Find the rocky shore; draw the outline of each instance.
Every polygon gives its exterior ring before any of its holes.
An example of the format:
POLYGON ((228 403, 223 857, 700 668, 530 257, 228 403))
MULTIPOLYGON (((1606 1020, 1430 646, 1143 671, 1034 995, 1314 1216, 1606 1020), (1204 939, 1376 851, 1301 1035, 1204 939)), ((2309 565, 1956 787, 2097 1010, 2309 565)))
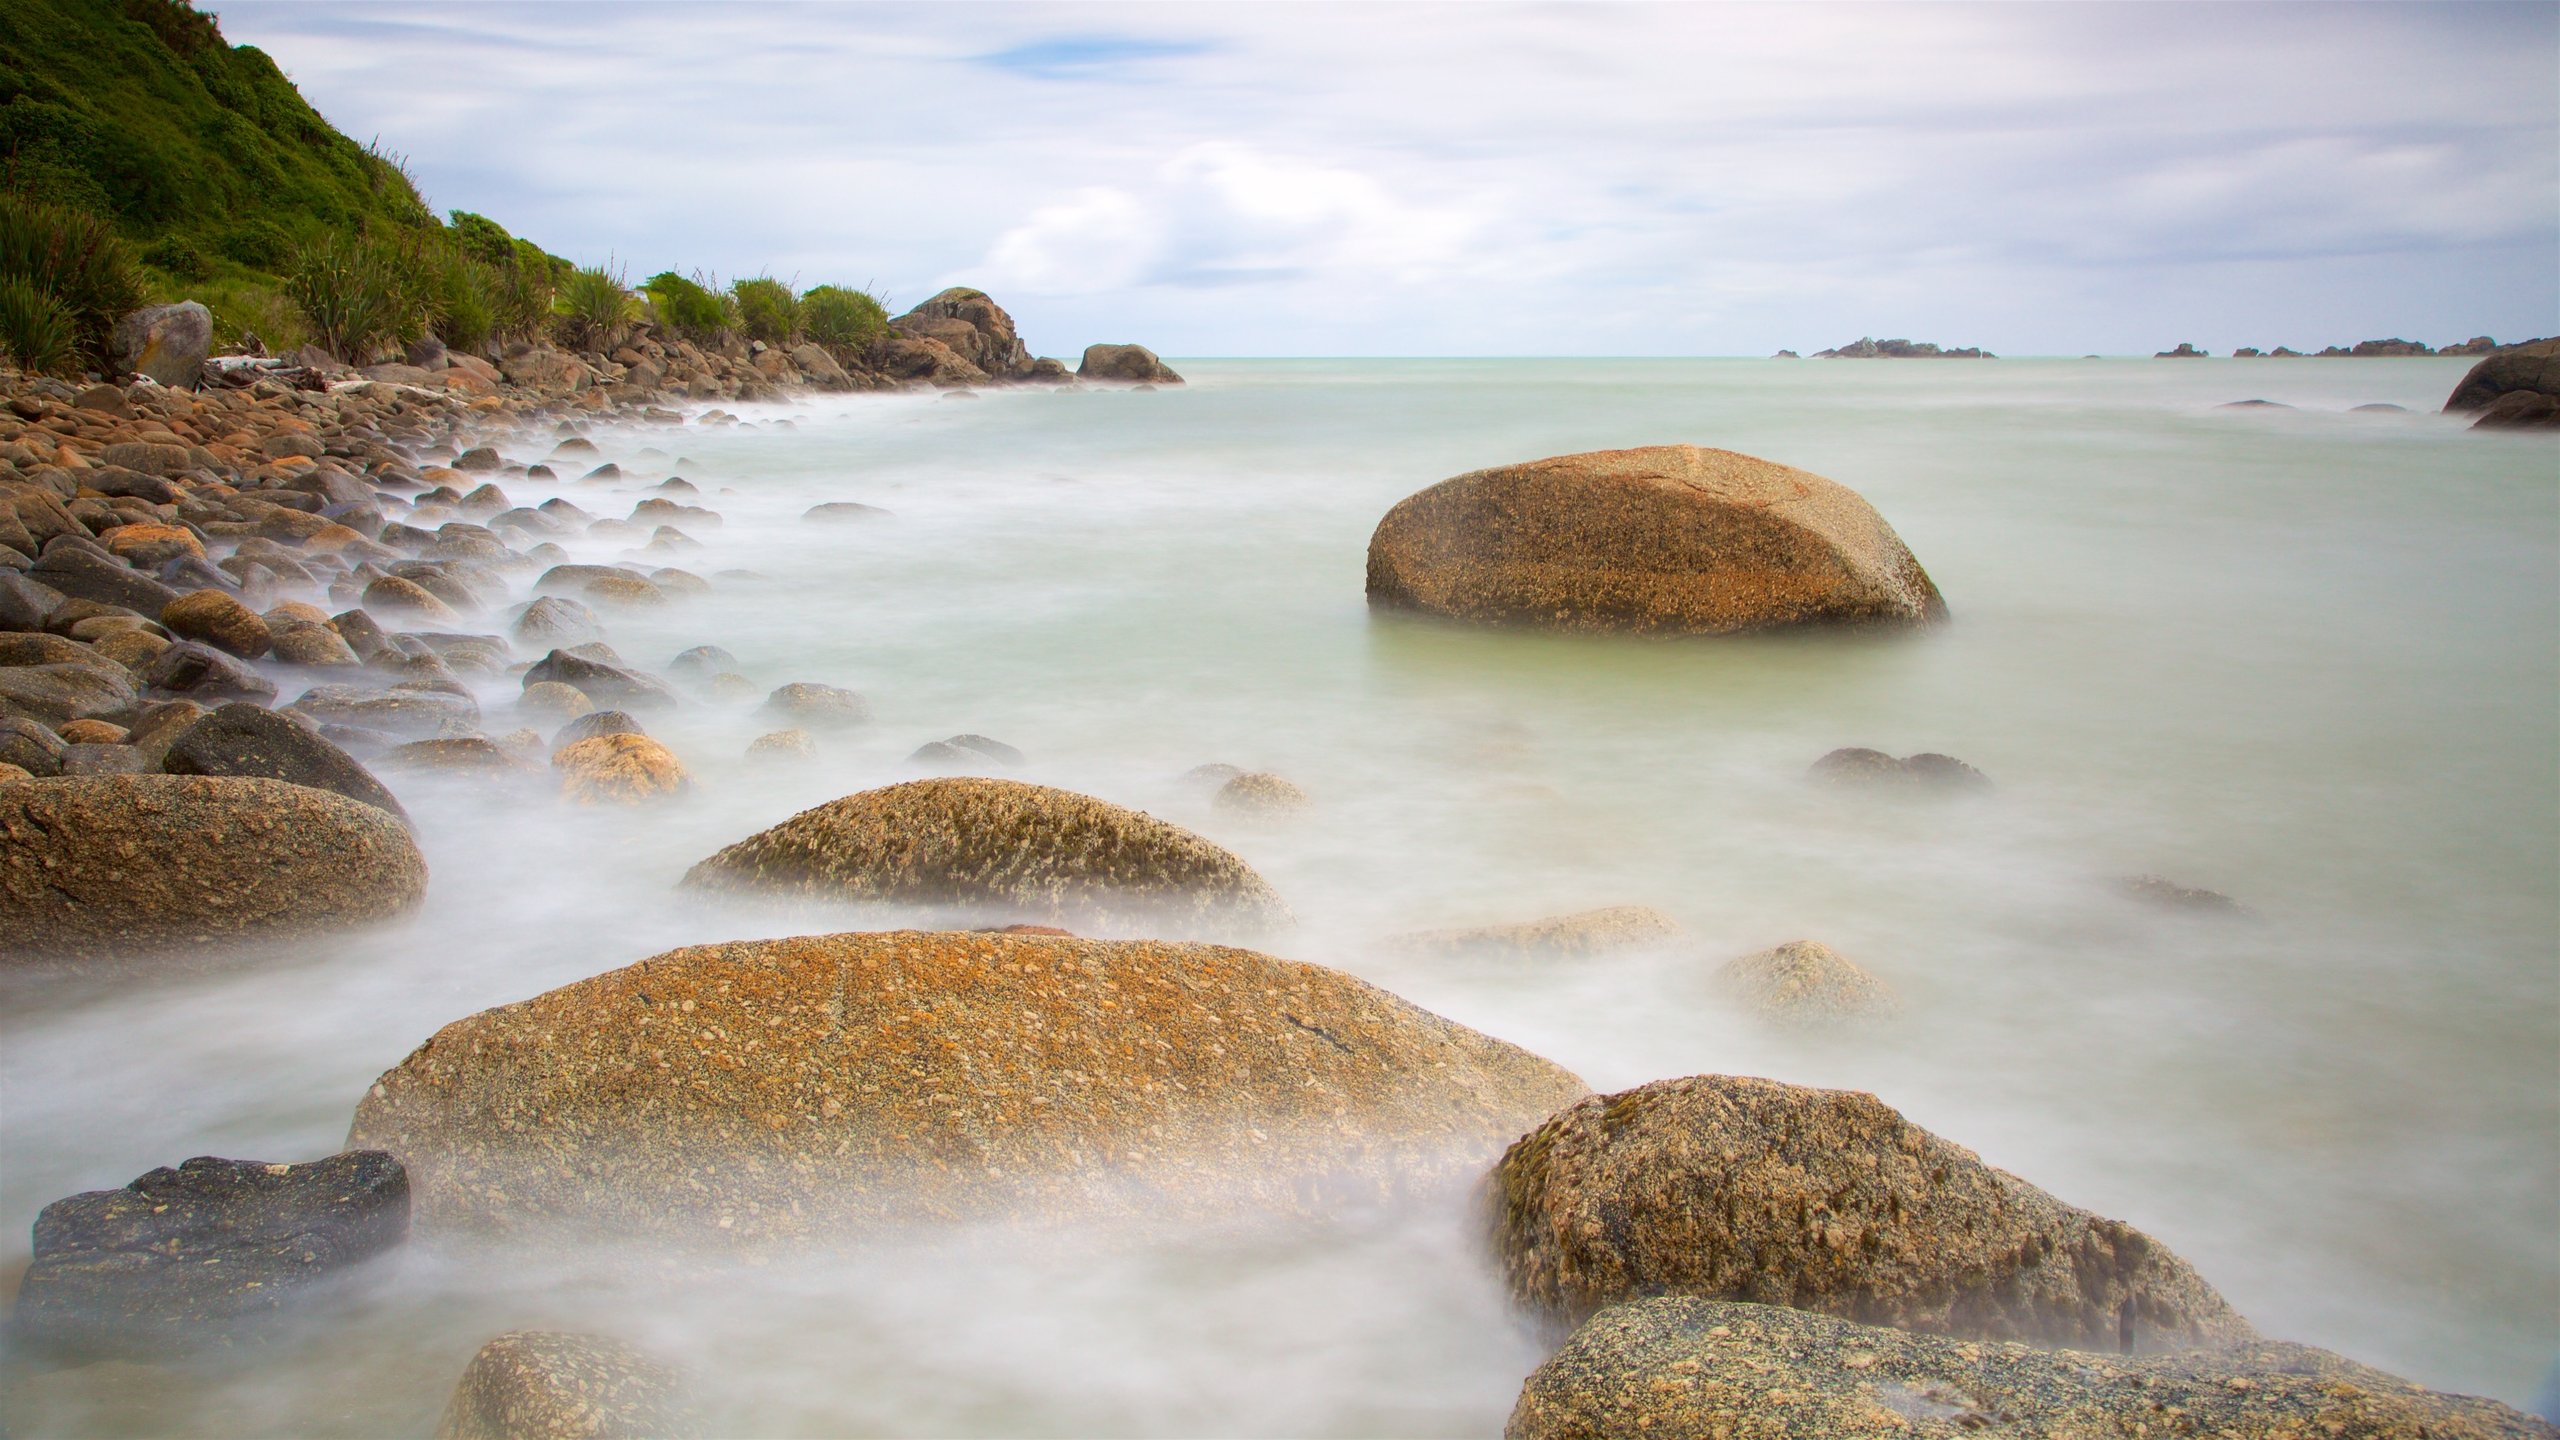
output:
MULTIPOLYGON (((924 1221, 1340 1215, 1388 1202, 1485 1209, 1483 1261, 1557 1347, 1522 1388, 1512 1435, 2560 1435, 2503 1405, 2427 1392, 2323 1352, 2267 1341, 2167 1245, 1992 1167, 1871 1096, 1701 1074, 1598 1097, 1562 1067, 1326 967, 1216 942, 1287 931, 1287 901, 1237 855, 1180 827, 1094 797, 977 774, 1021 759, 998 740, 960 734, 916 753, 962 774, 843 796, 704 854, 685 887, 722 903, 940 906, 942 930, 831 932, 604 958, 587 978, 443 1024, 349 1105, 346 1153, 293 1163, 202 1158, 48 1208, 11 1324, 20 1353, 156 1360, 214 1340, 249 1367, 276 1317, 329 1304, 405 1243, 579 1246, 601 1236, 770 1260, 924 1221), (205 1280, 212 1260, 255 1271, 255 1286, 205 1280)), ((206 386, 9 381, 0 444, 0 965, 89 967, 361 929, 407 915, 432 883, 399 793, 416 775, 546 775, 564 805, 647 807, 686 793, 687 757, 646 732, 654 716, 719 697, 770 721, 751 754, 780 763, 870 713, 862 696, 814 679, 758 688, 715 643, 650 668, 611 647, 616 620, 723 583, 677 564, 721 518, 691 486, 663 485, 622 518, 580 507, 619 475, 589 431, 728 424, 720 405, 813 390, 1075 383, 1063 364, 1032 358, 987 296, 952 290, 913 311, 859 369, 825 354, 632 336, 608 353, 421 354, 353 373, 323 357, 200 368, 206 386), (624 559, 582 564, 564 540, 621 543, 624 559)), ((1661 446, 1475 471, 1421 491, 1382 518, 1369 550, 1372 601, 1466 623, 1687 635, 1817 623, 1919 629, 1947 618, 1936 584, 1871 505, 1824 477, 1729 452, 1661 446)), ((436 1427, 445 1436, 702 1432, 678 1369, 616 1337, 509 1328, 468 1362, 436 1427)), ((1846 956, 1800 940, 1725 962, 1713 980, 1739 1010, 1785 1026, 1891 1022, 1893 993, 1846 956)), ((1681 940, 1668 916, 1626 906, 1400 937, 1415 956, 1543 963, 1681 940)), ((1956 803, 1988 782, 1952 757, 1853 750, 1816 766, 1823 792, 1956 803)), ((1215 774, 1226 813, 1287 816, 1312 802, 1279 775, 1215 774)), ((1140 347, 1095 347, 1088 380, 1178 382, 1140 347)), ((2486 407, 2546 382, 2508 362, 2486 407)))

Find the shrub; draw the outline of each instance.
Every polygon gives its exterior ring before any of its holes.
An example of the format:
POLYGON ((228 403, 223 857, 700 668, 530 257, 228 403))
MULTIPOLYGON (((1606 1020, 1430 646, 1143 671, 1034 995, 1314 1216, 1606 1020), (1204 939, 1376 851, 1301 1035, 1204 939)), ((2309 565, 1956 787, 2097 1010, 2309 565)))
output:
POLYGON ((573 349, 602 351, 617 343, 626 327, 638 316, 638 302, 624 284, 621 272, 603 267, 577 267, 561 280, 552 305, 558 338, 573 349))
POLYGON ((735 282, 731 289, 740 327, 749 339, 763 341, 772 345, 788 345, 800 334, 800 303, 788 285, 770 277, 753 277, 735 282))
POLYGON ((492 338, 527 341, 537 335, 551 319, 555 289, 552 268, 538 249, 529 257, 521 252, 532 248, 517 242, 519 248, 506 263, 491 272, 492 338))
POLYGON ((424 308, 412 287, 414 257, 371 237, 332 237, 303 249, 286 279, 283 291, 303 317, 317 343, 344 362, 362 366, 387 347, 413 340, 420 331, 424 308))
POLYGON ((0 277, 0 358, 28 373, 65 374, 74 370, 77 358, 75 327, 70 313, 57 299, 24 276, 0 277))
POLYGON ((173 233, 161 237, 143 250, 140 257, 143 263, 156 268, 179 280, 190 281, 200 280, 210 273, 210 262, 202 251, 190 240, 184 236, 173 233))
POLYGON ((257 217, 232 224, 213 240, 214 250, 225 258, 252 269, 275 272, 287 264, 293 252, 293 241, 283 228, 271 219, 257 217))
POLYGON ((660 326, 688 339, 712 341, 731 329, 735 320, 722 297, 698 281, 668 271, 652 276, 641 288, 647 296, 656 321, 660 326))
POLYGON ((856 350, 865 348, 888 332, 887 309, 879 299, 866 291, 822 284, 800 297, 801 322, 807 337, 824 346, 856 350))
POLYGON ((494 298, 495 277, 487 267, 466 256, 455 254, 434 274, 427 318, 429 326, 450 347, 471 352, 485 348, 495 332, 497 321, 494 298))
POLYGON ((113 326, 119 318, 144 303, 144 291, 127 246, 99 218, 0 192, 0 279, 20 280, 55 303, 71 327, 73 356, 103 365, 113 326))
POLYGON ((505 266, 513 262, 516 242, 503 227, 486 217, 470 212, 456 210, 449 212, 454 243, 466 254, 493 268, 505 266))

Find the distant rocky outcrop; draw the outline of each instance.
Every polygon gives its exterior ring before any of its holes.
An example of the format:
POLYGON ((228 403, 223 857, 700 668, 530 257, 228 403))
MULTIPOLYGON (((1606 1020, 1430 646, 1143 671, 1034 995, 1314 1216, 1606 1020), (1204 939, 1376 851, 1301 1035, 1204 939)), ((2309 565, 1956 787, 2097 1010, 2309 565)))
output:
POLYGON ((2533 341, 2502 349, 2475 364, 2450 395, 2443 409, 2448 413, 2481 412, 2475 428, 2538 428, 2560 424, 2560 337, 2533 341))
POLYGON ((2191 342, 2181 342, 2172 350, 2156 352, 2154 358, 2208 358, 2212 352, 2198 349, 2191 342))
POLYGON ((892 329, 909 338, 937 342, 979 372, 982 380, 1028 379, 1034 363, 1009 314, 981 290, 957 286, 941 292, 891 322, 892 329))
POLYGON ((1569 455, 1479 471, 1441 482, 1401 501, 1382 519, 1369 544, 1366 587, 1370 602, 1477 622, 1571 631, 1715 634, 1811 624, 1911 626, 1943 620, 1947 609, 1934 584, 1883 518, 1856 493, 1822 476, 1735 452, 1686 445, 1569 455))
POLYGON ((1096 344, 1086 348, 1077 372, 1078 378, 1120 383, 1181 384, 1185 381, 1148 348, 1134 344, 1096 344))
MULTIPOLYGON (((1886 339, 1863 338, 1848 345, 1817 351, 1814 358, 1915 358, 1999 358, 1990 352, 1973 347, 1947 349, 1931 342, 1915 342, 1905 339, 1886 339)), ((1780 356, 1792 358, 1792 352, 1781 351, 1780 356)))

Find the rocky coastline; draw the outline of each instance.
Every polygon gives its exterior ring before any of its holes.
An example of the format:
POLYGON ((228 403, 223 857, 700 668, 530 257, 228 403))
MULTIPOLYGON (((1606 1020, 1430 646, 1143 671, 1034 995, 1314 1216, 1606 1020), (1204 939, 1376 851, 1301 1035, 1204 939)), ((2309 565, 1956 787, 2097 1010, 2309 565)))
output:
MULTIPOLYGON (((613 958, 590 978, 444 1025, 349 1106, 347 1151, 293 1164, 202 1158, 48 1208, 12 1325, 20 1352, 153 1363, 210 1343, 247 1365, 278 1314, 345 1303, 409 1237, 569 1244, 597 1230, 767 1258, 896 1216, 1331 1214, 1393 1198, 1485 1207, 1485 1258, 1556 1347, 1522 1389, 1512 1435, 2560 1435, 2497 1403, 2429 1393, 2323 1352, 2266 1341, 2188 1264, 2150 1236, 2054 1197, 1865 1096, 1707 1074, 1597 1096, 1563 1068, 1330 969, 1213 941, 1287 926, 1286 902, 1242 860, 1191 832, 1097 799, 973 774, 846 796, 705 856, 687 883, 701 891, 948 905, 949 929, 821 934, 613 958), (177 1262, 241 1256, 236 1286, 177 1262)), ((645 733, 651 715, 714 697, 762 707, 777 762, 868 714, 862 696, 815 681, 752 687, 714 643, 651 670, 611 648, 613 621, 718 584, 679 563, 720 516, 672 480, 617 517, 580 508, 620 472, 588 435, 734 424, 719 406, 829 390, 1180 381, 1141 346, 1095 346, 1079 370, 1031 356, 991 298, 955 289, 917 307, 855 365, 814 347, 703 346, 640 330, 605 351, 414 352, 358 371, 323 355, 187 359, 164 323, 135 355, 201 384, 6 379, 0 443, 0 966, 129 967, 154 955, 352 931, 406 914, 431 882, 397 793, 413 774, 552 772, 562 804, 649 807, 686 792, 685 758, 645 733), (619 540, 624 560, 580 564, 561 540, 619 540)), ((1372 602, 1464 623, 1691 635, 1804 623, 1926 628, 1948 605, 1881 515, 1834 481, 1732 452, 1665 447, 1564 457, 1455 477, 1390 511, 1371 542, 1372 602), (1630 532, 1655 546, 1597 591, 1545 589, 1546 562, 1630 532), (1485 549, 1469 516, 1486 505, 1545 518, 1485 549)), ((459 1376, 438 1434, 565 1434, 603 1414, 653 1433, 698 1433, 679 1369, 614 1337, 509 1330, 459 1376)), ((1768 1024, 1846 1025, 1890 1017, 1893 997, 1844 956, 1799 942, 1730 962, 1719 983, 1768 1024)), ((1619 908, 1407 938, 1422 951, 1570 954, 1677 939, 1658 912, 1619 908)), ((1964 795, 1985 782, 1949 757, 1850 751, 1816 766, 1821 785, 1964 795)), ((2489 356, 2458 410, 2550 395, 2546 355, 2489 356)), ((1306 802, 1277 775, 1209 776, 1257 814, 1306 802)), ((956 735, 933 758, 970 773, 1003 767, 1009 746, 956 735)))

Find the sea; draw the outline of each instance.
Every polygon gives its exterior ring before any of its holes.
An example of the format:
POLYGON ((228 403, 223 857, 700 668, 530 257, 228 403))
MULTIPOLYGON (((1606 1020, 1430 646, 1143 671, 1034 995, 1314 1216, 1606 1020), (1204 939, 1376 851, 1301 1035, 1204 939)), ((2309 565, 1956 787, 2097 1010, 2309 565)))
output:
MULTIPOLYGON (((689 943, 793 932, 795 917, 708 905, 675 889, 695 860, 813 804, 919 775, 918 746, 967 732, 1022 750, 1017 776, 1145 810, 1232 848, 1272 881, 1299 918, 1269 949, 1346 972, 1571 1068, 1599 1091, 1708 1072, 1861 1090, 2070 1203, 2130 1222, 2186 1258, 2258 1327, 2447 1389, 2531 1403, 2560 1351, 2560 442, 2436 413, 2468 360, 2048 359, 1925 362, 1635 359, 1177 360, 1184 386, 821 396, 586 429, 601 453, 501 487, 617 517, 678 474, 722 520, 686 526, 707 596, 607 619, 611 646, 641 668, 716 643, 759 688, 810 680, 861 691, 874 717, 797 768, 746 761, 770 716, 704 702, 645 721, 694 774, 689 798, 639 811, 565 806, 542 778, 396 777, 433 875, 414 924, 209 961, 0 988, 0 1270, 20 1267, 42 1205, 197 1155, 296 1161, 335 1152, 369 1083, 449 1021, 689 943), (1481 629, 1370 609, 1362 586, 1368 536, 1397 499, 1459 472, 1571 452, 1674 442, 1727 448, 1820 473, 1866 496, 1935 578, 1951 618, 1932 630, 1622 639, 1481 629), (1788 1033, 1727 1008, 1711 978, 1726 960, 1796 938, 1830 945, 1903 997, 1896 1018, 1847 1033, 1788 1033), (1414 954, 1392 936, 1621 904, 1659 908, 1682 936, 1638 951, 1545 958, 1414 954), (1838 746, 1956 755, 1992 782, 1976 793, 1869 793, 1810 783, 1806 767, 1838 746), (1312 803, 1285 819, 1222 816, 1189 771, 1211 763, 1285 775, 1312 803), (2231 909, 2163 908, 2125 889, 2139 875, 2221 893, 2231 909), (807 523, 810 506, 849 500, 890 512, 863 524, 807 523)), ((463 1364, 501 1329, 591 1329, 635 1341, 683 1367, 715 1435, 1490 1435, 1553 1340, 1509 1309, 1465 1193, 1329 1223, 897 1230, 709 1272, 608 1245, 534 1264, 413 1244, 376 1288, 284 1340, 175 1367, 10 1368, 9 1434, 427 1434, 463 1364)), ((489 731, 514 729, 511 676, 484 684, 489 731)), ((501 438, 509 459, 543 460, 557 435, 501 438)), ((579 539, 576 559, 623 559, 628 538, 579 539)))

